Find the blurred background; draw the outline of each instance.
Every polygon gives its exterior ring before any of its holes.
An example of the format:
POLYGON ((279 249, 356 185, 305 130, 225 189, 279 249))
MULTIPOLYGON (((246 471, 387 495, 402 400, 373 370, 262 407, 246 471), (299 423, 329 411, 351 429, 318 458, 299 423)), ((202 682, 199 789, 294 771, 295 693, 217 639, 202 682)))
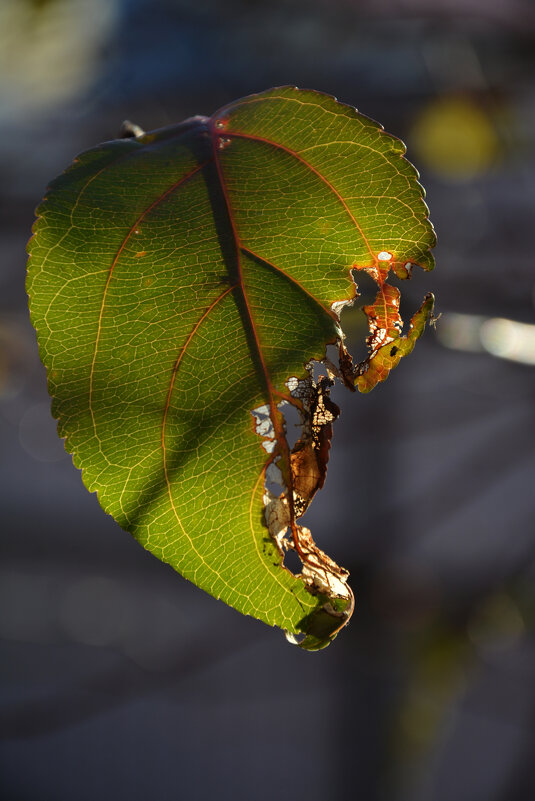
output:
MULTIPOLYGON (((143 801, 152 799, 336 801, 353 797, 372 801, 526 801, 535 797, 535 640, 534 409, 535 7, 530 0, 225 0, 0 0, 0 432, 2 701, 0 795, 6 801, 143 801), (35 208, 49 182, 79 151, 116 136, 125 117, 150 130, 217 107, 245 94, 288 83, 331 93, 377 120, 408 144, 410 158, 419 167, 438 237, 436 273, 415 275, 404 291, 403 311, 408 318, 428 290, 435 292, 440 319, 385 384, 366 396, 334 392, 343 413, 336 425, 328 480, 306 517, 318 543, 351 572, 358 607, 350 625, 328 650, 311 655, 289 645, 281 634, 216 602, 148 554, 99 509, 56 436, 44 379, 25 305, 25 249, 35 208)), ((363 315, 356 307, 342 318, 353 352, 362 353, 363 315)))

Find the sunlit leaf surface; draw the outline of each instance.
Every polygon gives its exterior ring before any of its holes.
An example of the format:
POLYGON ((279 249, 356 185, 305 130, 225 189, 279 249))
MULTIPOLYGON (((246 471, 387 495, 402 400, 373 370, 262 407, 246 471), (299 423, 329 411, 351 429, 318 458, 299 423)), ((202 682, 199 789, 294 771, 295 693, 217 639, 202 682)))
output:
POLYGON ((413 346, 433 308, 430 295, 413 319, 409 332, 402 336, 398 289, 386 282, 390 270, 405 279, 414 263, 431 270, 434 237, 414 168, 404 158, 403 142, 384 133, 379 125, 327 95, 286 87, 247 97, 206 118, 198 117, 162 130, 104 144, 81 155, 51 187, 41 207, 31 243, 28 285, 32 314, 60 432, 89 490, 97 492, 102 507, 149 550, 196 584, 240 611, 282 628, 305 648, 322 648, 348 620, 353 603, 346 572, 321 550, 298 520, 325 479, 333 423, 339 411, 329 398, 330 381, 337 375, 351 388, 369 391, 413 346), (366 270, 378 284, 377 298, 365 311, 370 321, 369 358, 354 367, 344 345, 338 315, 343 305, 355 297, 359 270, 366 270), (315 383, 304 365, 324 358, 328 342, 340 346, 340 365, 329 363, 325 378, 315 383), (301 417, 301 434, 292 448, 286 438, 284 404, 296 406, 301 417), (297 575, 282 565, 286 550, 297 551, 303 568, 297 575))

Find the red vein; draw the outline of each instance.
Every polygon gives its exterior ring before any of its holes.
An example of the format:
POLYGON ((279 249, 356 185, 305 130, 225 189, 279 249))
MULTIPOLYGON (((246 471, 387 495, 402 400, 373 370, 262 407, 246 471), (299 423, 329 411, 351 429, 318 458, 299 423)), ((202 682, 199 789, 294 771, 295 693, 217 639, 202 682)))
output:
MULTIPOLYGON (((245 288, 242 271, 241 254, 243 247, 233 216, 231 203, 218 152, 219 141, 221 137, 214 129, 214 122, 210 119, 210 125, 212 137, 214 162, 216 166, 220 185, 223 193, 235 244, 238 279, 238 284, 244 303, 250 328, 254 338, 256 353, 265 380, 271 419, 281 455, 286 465, 286 469, 283 474, 288 487, 289 504, 292 534, 297 553, 302 555, 291 499, 293 495, 293 485, 291 471, 290 451, 274 398, 274 389, 264 358, 260 341, 245 288)), ((228 136, 226 130, 222 137, 228 136)))
POLYGON ((228 583, 221 574, 207 563, 195 545, 194 541, 187 532, 179 515, 173 499, 167 465, 167 454, 165 440, 165 432, 168 412, 171 398, 176 377, 180 364, 191 341, 201 325, 216 305, 228 294, 236 287, 231 286, 218 296, 203 313, 190 332, 179 354, 174 366, 164 411, 162 424, 161 441, 164 473, 167 491, 173 515, 183 534, 187 539, 191 548, 198 558, 204 564, 224 583, 227 588, 232 589, 228 583))
POLYGON ((94 432, 96 437, 96 423, 92 406, 94 370, 98 351, 102 328, 102 322, 107 295, 112 276, 119 259, 127 244, 137 227, 150 212, 160 203, 174 191, 205 167, 210 161, 204 163, 199 165, 182 177, 151 203, 139 216, 133 224, 124 238, 116 254, 110 267, 104 290, 98 321, 97 333, 90 371, 89 386, 89 408, 92 420, 94 432))
POLYGON ((223 136, 227 138, 240 138, 263 143, 284 151, 295 158, 305 166, 323 182, 332 192, 342 205, 361 236, 372 258, 376 262, 376 257, 363 230, 351 210, 342 196, 329 180, 320 172, 297 152, 281 144, 265 138, 254 135, 229 130, 225 129, 223 136))
MULTIPOLYGON (((247 140, 260 142, 281 150, 289 154, 305 166, 325 184, 335 196, 341 204, 357 229, 365 244, 376 266, 377 266, 377 259, 363 230, 351 210, 342 196, 329 180, 320 172, 297 152, 286 146, 268 139, 254 135, 225 129, 224 136, 230 138, 241 138, 247 140)), ((384 285, 385 281, 380 270, 376 268, 376 278, 383 301, 386 308, 386 299, 384 295, 384 285)), ((370 319, 370 335, 371 333, 371 321, 370 319)), ((278 270, 275 265, 270 265, 278 270)))
MULTIPOLYGON (((245 253, 250 255, 254 258, 263 263, 285 277, 295 285, 305 294, 313 300, 318 306, 338 323, 339 319, 337 315, 331 309, 327 308, 310 292, 298 281, 286 272, 264 257, 259 255, 247 247, 242 246, 241 250, 245 253)), ((272 388, 273 393, 290 404, 301 410, 302 410, 302 402, 292 396, 272 388)))
MULTIPOLYGON (((281 144, 265 138, 254 135, 238 132, 225 130, 224 136, 230 138, 234 137, 263 143, 282 150, 295 158, 306 167, 321 180, 324 182, 337 198, 342 205, 357 229, 363 240, 375 264, 377 264, 377 259, 362 228, 359 224, 343 197, 336 189, 327 178, 297 152, 281 144)), ((376 269, 376 278, 385 309, 385 318, 388 319, 387 306, 384 290, 385 279, 383 277, 380 270, 376 269)), ((269 265, 276 269, 280 269, 273 265, 269 265)), ((251 251, 252 255, 256 255, 251 251)))
POLYGON ((201 325, 216 305, 228 294, 236 287, 232 286, 227 288, 224 292, 217 297, 203 313, 190 332, 176 360, 173 370, 169 389, 164 410, 162 425, 161 442, 163 454, 163 462, 165 477, 168 488, 171 501, 174 510, 174 505, 171 497, 170 484, 168 476, 165 437, 165 432, 170 402, 177 373, 182 360, 191 341, 201 325))
POLYGON ((282 275, 294 284, 305 294, 321 307, 326 313, 338 322, 338 317, 332 310, 326 307, 310 292, 298 281, 282 269, 262 256, 259 255, 247 247, 241 246, 241 250, 245 253, 251 255, 253 258, 258 260, 282 275))
MULTIPOLYGON (((242 245, 234 220, 229 195, 217 151, 219 136, 213 135, 213 142, 214 158, 218 174, 219 180, 223 193, 232 230, 236 248, 236 254, 238 277, 238 285, 242 295, 251 329, 255 342, 258 357, 266 383, 269 397, 270 409, 275 428, 277 416, 276 409, 273 398, 273 389, 268 371, 265 362, 261 346, 243 281, 242 267, 241 263, 240 252, 242 245)), ((282 427, 280 431, 282 435, 282 427)))

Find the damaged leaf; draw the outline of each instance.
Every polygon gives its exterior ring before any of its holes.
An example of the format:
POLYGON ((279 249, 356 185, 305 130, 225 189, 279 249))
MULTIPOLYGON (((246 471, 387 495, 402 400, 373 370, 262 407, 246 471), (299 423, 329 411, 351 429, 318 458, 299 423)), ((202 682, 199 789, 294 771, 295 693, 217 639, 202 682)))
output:
MULTIPOLYGON (((334 422, 340 411, 328 395, 336 376, 352 389, 368 391, 410 351, 432 313, 432 296, 427 296, 405 335, 399 312, 399 290, 386 281, 391 270, 398 278, 409 278, 412 264, 431 270, 434 236, 415 169, 404 158, 404 145, 354 109, 324 94, 284 87, 242 99, 214 114, 150 133, 130 124, 127 136, 84 152, 52 185, 40 208, 29 250, 28 293, 58 428, 89 491, 96 491, 102 507, 150 551, 200 587, 244 613, 285 629, 288 637, 310 651, 326 646, 350 617, 354 605, 347 572, 319 547, 299 520, 325 479, 334 422), (378 284, 377 298, 365 311, 369 319, 368 358, 355 366, 345 347, 338 314, 357 297, 358 271, 366 271, 378 284), (291 407, 300 420, 297 441, 292 446, 287 416, 291 407), (296 553, 302 566, 295 574, 283 564, 289 551, 296 553), (326 374, 314 382, 310 363, 324 360, 326 374), (326 360, 326 345, 339 345, 339 365, 326 360)), ((325 548, 325 532, 317 536, 325 548)))
POLYGON ((378 342, 374 340, 376 333, 376 319, 373 314, 367 311, 369 307, 364 308, 370 319, 370 326, 372 330, 369 339, 372 343, 370 356, 355 369, 355 384, 361 392, 369 392, 379 382, 383 381, 388 377, 390 370, 396 367, 402 357, 409 354, 413 349, 416 341, 423 332, 426 322, 431 321, 434 305, 433 295, 427 294, 420 308, 411 319, 407 335, 401 336, 401 326, 395 329, 378 342))

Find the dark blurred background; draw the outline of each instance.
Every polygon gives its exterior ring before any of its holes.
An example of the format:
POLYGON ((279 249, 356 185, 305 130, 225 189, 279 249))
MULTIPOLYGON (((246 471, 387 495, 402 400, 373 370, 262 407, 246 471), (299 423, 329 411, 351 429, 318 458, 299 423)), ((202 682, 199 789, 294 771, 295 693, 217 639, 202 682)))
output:
MULTIPOLYGON (((535 798, 535 642, 534 407, 535 7, 531 0, 271 0, 3 0, 0 4, 0 393, 2 546, 0 619, 2 691, 0 797, 6 801, 142 801, 152 799, 336 801, 353 797, 369 801, 528 801, 535 798), (428 290, 435 291, 440 319, 388 380, 367 396, 335 392, 343 413, 336 426, 328 480, 306 517, 319 544, 350 570, 358 606, 349 627, 327 651, 309 654, 289 645, 281 634, 216 602, 148 554, 101 511, 57 439, 35 341, 26 313, 24 248, 36 206, 48 182, 83 149, 116 136, 125 117, 149 130, 219 106, 248 93, 287 83, 328 92, 377 119, 408 144, 409 156, 419 167, 439 239, 436 273, 418 273, 404 290, 403 310, 408 317, 428 290)), ((354 350, 362 353, 362 313, 354 308, 342 318, 354 350)))

